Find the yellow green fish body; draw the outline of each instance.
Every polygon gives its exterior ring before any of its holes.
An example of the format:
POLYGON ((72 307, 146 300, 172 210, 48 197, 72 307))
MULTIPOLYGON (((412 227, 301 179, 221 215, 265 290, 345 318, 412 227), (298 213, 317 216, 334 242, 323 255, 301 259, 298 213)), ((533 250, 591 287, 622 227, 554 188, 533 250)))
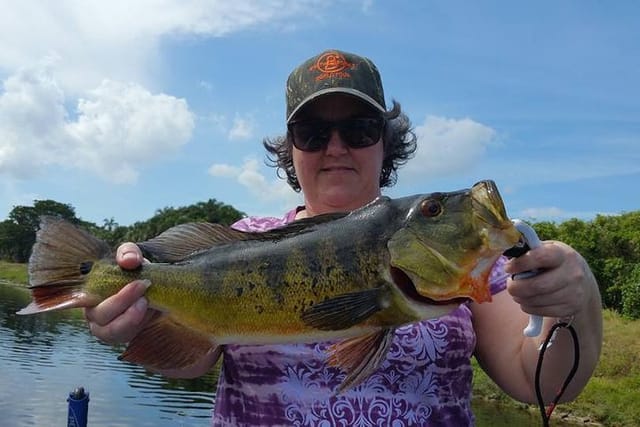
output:
POLYGON ((246 233, 211 224, 183 224, 139 245, 150 258, 157 260, 134 271, 123 271, 115 264, 107 246, 87 233, 61 220, 45 219, 37 236, 29 267, 34 302, 20 313, 25 314, 61 308, 93 306, 116 292, 133 279, 149 279, 153 285, 145 293, 156 315, 148 327, 136 336, 123 355, 124 359, 159 369, 187 366, 212 347, 227 344, 253 344, 342 340, 329 359, 351 373, 342 387, 360 382, 380 361, 385 354, 395 327, 444 314, 468 299, 481 302, 491 299, 487 278, 494 261, 521 237, 508 219, 495 185, 490 181, 483 181, 468 189, 455 192, 419 195, 398 199, 381 198, 351 213, 324 215, 294 222, 282 228, 263 233, 246 233), (382 353, 360 367, 354 359, 372 353, 382 353))

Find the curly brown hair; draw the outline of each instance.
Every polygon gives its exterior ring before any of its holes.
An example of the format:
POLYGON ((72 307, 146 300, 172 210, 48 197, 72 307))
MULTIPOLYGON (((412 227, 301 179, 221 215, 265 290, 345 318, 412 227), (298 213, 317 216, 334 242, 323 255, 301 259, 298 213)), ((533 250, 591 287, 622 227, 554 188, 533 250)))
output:
MULTIPOLYGON (((384 157, 380 179, 380 188, 389 187, 395 185, 397 178, 397 169, 411 158, 416 151, 417 139, 408 116, 402 111, 399 103, 393 100, 393 107, 383 115, 385 122, 385 132, 383 138, 384 157)), ((293 145, 290 133, 273 138, 264 138, 263 144, 267 152, 267 165, 277 168, 277 175, 282 178, 281 171, 285 172, 288 184, 297 192, 302 191, 293 164, 292 149, 293 145)))

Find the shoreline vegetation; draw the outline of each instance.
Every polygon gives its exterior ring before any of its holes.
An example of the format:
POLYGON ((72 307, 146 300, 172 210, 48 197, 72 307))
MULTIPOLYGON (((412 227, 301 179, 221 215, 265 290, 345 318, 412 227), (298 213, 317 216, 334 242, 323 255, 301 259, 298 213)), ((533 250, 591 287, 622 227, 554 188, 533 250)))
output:
MULTIPOLYGON (((604 310, 604 343, 601 357, 593 377, 580 396, 573 402, 559 404, 554 412, 553 419, 577 425, 604 426, 635 426, 640 418, 640 409, 637 404, 640 400, 640 342, 637 338, 640 334, 640 320, 630 320, 611 310, 604 310)), ((473 360, 474 374, 473 391, 475 400, 491 401, 497 405, 538 413, 537 405, 522 404, 505 395, 487 376, 473 360)), ((0 280, 16 283, 27 283, 27 265, 0 261, 0 280)))

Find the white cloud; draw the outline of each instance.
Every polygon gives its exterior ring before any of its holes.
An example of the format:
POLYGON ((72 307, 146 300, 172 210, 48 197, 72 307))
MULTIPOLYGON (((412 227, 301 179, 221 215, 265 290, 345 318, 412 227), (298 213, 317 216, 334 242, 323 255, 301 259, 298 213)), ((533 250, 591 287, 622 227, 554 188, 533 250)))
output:
POLYGON ((232 121, 227 115, 220 113, 209 113, 207 116, 203 117, 203 122, 211 124, 216 131, 226 135, 227 138, 232 141, 246 140, 250 139, 254 136, 255 126, 255 120, 249 115, 243 116, 237 113, 236 114, 232 121))
POLYGON ((242 166, 238 167, 225 164, 213 164, 209 169, 209 174, 213 176, 232 178, 249 190, 250 194, 265 202, 281 202, 281 205, 286 208, 300 204, 301 196, 292 190, 285 180, 281 179, 274 179, 270 181, 266 179, 259 169, 259 162, 255 159, 249 159, 244 162, 242 166))
POLYGON ((34 0, 26 2, 0 1, 0 40, 12 41, 0 44, 0 69, 12 72, 21 67, 31 66, 45 56, 56 55, 62 60, 55 76, 65 90, 75 94, 96 86, 105 78, 121 81, 133 81, 146 85, 159 61, 160 44, 164 37, 189 36, 218 37, 257 26, 275 25, 284 27, 293 15, 310 15, 323 4, 317 0, 299 1, 266 0, 258 2, 249 0, 141 0, 137 1, 119 0, 64 0, 60 1, 34 0))
POLYGON ((584 220, 590 220, 599 215, 604 215, 609 216, 618 215, 618 213, 602 211, 569 211, 553 206, 547 207, 532 207, 523 209, 519 214, 520 217, 533 221, 555 221, 562 222, 569 219, 576 218, 584 220))
POLYGON ((89 171, 113 182, 131 182, 136 179, 140 168, 173 152, 189 140, 194 126, 194 118, 185 101, 165 94, 152 94, 138 85, 105 80, 97 88, 87 92, 86 97, 78 100, 75 120, 66 110, 64 93, 53 77, 50 67, 46 64, 36 68, 21 70, 4 81, 4 92, 0 93, 0 174, 16 178, 26 178, 47 166, 56 165, 89 171))
MULTIPOLYGON (((311 16, 326 5, 318 0, 295 1, 269 0, 258 2, 247 0, 226 1, 222 0, 169 0, 113 1, 81 0, 10 2, 0 0, 0 40, 11 40, 11 43, 0 43, 0 79, 4 79, 0 95, 0 175, 12 178, 27 178, 51 165, 88 170, 114 182, 130 182, 136 179, 141 167, 174 152, 189 140, 194 126, 194 118, 185 101, 162 93, 156 93, 144 88, 157 86, 153 79, 163 74, 156 71, 161 65, 160 47, 164 39, 172 37, 217 37, 259 26, 285 28, 293 15, 311 16), (76 111, 69 110, 69 105, 76 105, 76 111)), ((254 126, 249 118, 237 117, 227 132, 230 139, 251 138, 254 126)), ((203 90, 211 90, 210 82, 200 81, 203 90)))
POLYGON ((524 209, 521 211, 521 215, 526 218, 558 218, 567 217, 567 213, 563 209, 556 207, 533 207, 524 209))
POLYGON ((67 115, 63 105, 64 101, 63 92, 50 74, 48 64, 43 64, 40 68, 22 71, 6 79, 3 83, 3 92, 0 92, 0 174, 21 178, 27 178, 42 166, 54 163, 61 155, 65 145, 60 143, 64 125, 67 115))
POLYGON ((66 131, 76 141, 78 152, 76 167, 94 170, 104 177, 123 182, 128 182, 136 178, 138 167, 162 158, 176 151, 189 140, 194 126, 194 116, 189 110, 185 100, 162 94, 152 94, 140 86, 109 81, 103 81, 99 87, 89 93, 89 99, 81 99, 78 103, 79 120, 67 124, 66 131))
POLYGON ((452 119, 429 115, 422 125, 416 126, 415 131, 418 138, 418 147, 414 159, 407 163, 404 173, 419 174, 423 176, 450 176, 469 169, 478 163, 484 155, 487 147, 495 138, 496 132, 489 127, 468 118, 460 119, 452 119))
POLYGON ((239 175, 241 171, 239 168, 230 165, 224 164, 213 164, 208 170, 209 174, 213 176, 220 177, 226 177, 233 178, 239 175))
POLYGON ((245 140, 250 139, 253 135, 254 126, 252 120, 249 118, 244 118, 236 115, 233 122, 231 129, 229 130, 228 137, 231 140, 245 140))

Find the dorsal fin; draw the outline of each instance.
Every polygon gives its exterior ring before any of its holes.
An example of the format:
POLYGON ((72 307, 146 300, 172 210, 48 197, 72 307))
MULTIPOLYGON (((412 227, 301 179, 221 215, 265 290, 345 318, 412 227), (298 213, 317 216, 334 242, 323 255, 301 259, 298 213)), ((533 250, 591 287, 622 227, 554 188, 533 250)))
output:
POLYGON ((349 215, 349 212, 338 212, 318 215, 293 221, 283 226, 264 232, 250 233, 252 239, 267 240, 279 240, 285 237, 309 231, 314 226, 333 221, 349 215))
POLYGON ((157 262, 179 262, 193 254, 210 248, 214 246, 241 240, 280 240, 286 237, 304 232, 313 226, 338 219, 348 215, 348 213, 331 213, 298 220, 279 228, 264 232, 248 232, 236 230, 220 224, 208 223, 187 223, 178 225, 168 229, 156 237, 146 241, 137 243, 146 256, 157 262))
POLYGON ((183 260, 188 256, 197 252, 211 248, 213 246, 238 240, 245 240, 253 234, 235 230, 220 224, 207 223, 204 222, 200 223, 187 223, 178 225, 168 229, 156 237, 137 244, 142 250, 145 255, 159 262, 177 262, 183 260))

